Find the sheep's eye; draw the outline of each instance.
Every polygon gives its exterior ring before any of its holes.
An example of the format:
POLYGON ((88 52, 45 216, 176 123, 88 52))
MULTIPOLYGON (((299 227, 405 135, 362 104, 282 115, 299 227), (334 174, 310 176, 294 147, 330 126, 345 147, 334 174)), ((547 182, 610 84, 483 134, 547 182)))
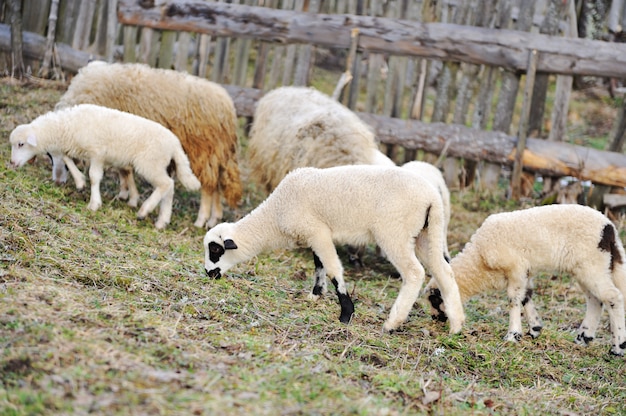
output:
POLYGON ((215 243, 211 243, 210 242, 209 247, 210 252, 219 254, 224 252, 224 250, 222 247, 215 243))
POLYGON ((217 263, 222 255, 224 254, 225 250, 222 246, 214 242, 210 242, 208 246, 209 252, 209 256, 210 260, 214 263, 217 263))

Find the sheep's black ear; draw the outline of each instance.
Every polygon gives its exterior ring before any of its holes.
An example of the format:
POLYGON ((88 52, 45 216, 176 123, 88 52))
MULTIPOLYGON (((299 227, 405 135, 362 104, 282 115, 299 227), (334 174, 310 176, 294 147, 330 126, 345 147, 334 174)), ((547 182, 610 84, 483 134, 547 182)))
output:
POLYGON ((238 248, 234 241, 231 239, 228 239, 224 240, 224 245, 225 249, 236 249, 238 248))

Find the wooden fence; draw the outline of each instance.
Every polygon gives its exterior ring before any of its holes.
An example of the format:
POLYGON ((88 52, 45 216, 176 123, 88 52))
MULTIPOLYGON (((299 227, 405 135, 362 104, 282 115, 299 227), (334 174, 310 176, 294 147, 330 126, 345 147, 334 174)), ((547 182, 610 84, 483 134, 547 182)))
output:
MULTIPOLYGON (((23 0, 23 30, 45 36, 50 8, 58 4, 56 42, 110 61, 144 62, 153 66, 183 70, 220 83, 264 90, 287 84, 318 86, 329 94, 328 85, 338 83, 342 72, 349 73, 351 79, 339 98, 348 106, 358 111, 397 118, 457 124, 524 136, 529 132, 558 142, 564 137, 572 75, 581 74, 626 77, 625 50, 600 42, 590 44, 533 37, 537 33, 576 36, 573 2, 554 1, 458 0, 452 1, 376 0, 234 0, 230 2, 174 1, 159 2, 119 0, 83 0, 45 1, 23 0), (536 79, 526 106, 534 112, 525 118, 528 127, 520 131, 520 104, 529 48, 541 49, 536 79), (552 114, 544 114, 548 72, 559 73, 557 92, 552 114), (330 21, 348 33, 327 30, 330 21), (291 38, 284 36, 287 28, 298 35, 291 38), (548 119, 552 127, 548 133, 542 131, 548 119), (590 60, 584 53, 591 48, 594 52, 590 60), (526 38, 520 31, 530 32, 526 38), (409 38, 402 38, 403 29, 409 38)), ((453 188, 474 182, 476 160, 461 162, 449 157, 444 163, 448 182, 453 188)), ((503 162, 491 166, 487 164, 479 176, 482 187, 493 187, 503 162)), ((390 145, 387 152, 398 162, 416 157, 415 147, 390 145)), ((32 61, 34 71, 41 58, 32 61)), ((580 166, 580 159, 570 163, 580 166)))

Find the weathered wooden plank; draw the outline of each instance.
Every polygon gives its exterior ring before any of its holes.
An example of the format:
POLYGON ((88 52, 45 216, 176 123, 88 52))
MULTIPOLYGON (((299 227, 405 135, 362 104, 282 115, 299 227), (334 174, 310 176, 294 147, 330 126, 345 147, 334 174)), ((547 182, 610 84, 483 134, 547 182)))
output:
POLYGON ((161 33, 160 46, 158 50, 158 55, 157 66, 160 68, 171 69, 173 64, 174 51, 174 47, 176 39, 176 32, 170 31, 165 31, 161 33))
POLYGON ((516 200, 520 199, 522 188, 522 171, 523 169, 522 160, 526 146, 527 140, 529 118, 531 109, 535 83, 537 56, 536 51, 532 50, 530 54, 523 100, 518 129, 518 137, 511 180, 511 197, 516 200))
POLYGON ((359 49, 375 52, 425 57, 437 59, 498 66, 520 73, 526 70, 526 59, 529 50, 536 49, 539 55, 537 71, 571 75, 606 76, 620 78, 626 77, 626 45, 585 39, 568 39, 510 30, 492 29, 440 23, 426 23, 366 16, 317 14, 259 7, 187 0, 173 0, 160 2, 158 7, 152 2, 141 2, 130 0, 119 0, 118 17, 121 23, 146 26, 162 29, 198 32, 222 36, 252 37, 256 39, 284 43, 310 43, 330 47, 349 48, 351 29, 359 28, 359 49))

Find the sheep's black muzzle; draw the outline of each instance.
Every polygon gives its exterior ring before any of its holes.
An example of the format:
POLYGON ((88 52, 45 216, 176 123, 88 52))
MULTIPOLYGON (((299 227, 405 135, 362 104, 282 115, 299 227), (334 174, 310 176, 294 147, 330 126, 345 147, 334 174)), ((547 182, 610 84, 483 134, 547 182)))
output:
POLYGON ((214 279, 220 279, 221 277, 221 273, 220 268, 216 268, 211 270, 204 269, 208 277, 214 279))

